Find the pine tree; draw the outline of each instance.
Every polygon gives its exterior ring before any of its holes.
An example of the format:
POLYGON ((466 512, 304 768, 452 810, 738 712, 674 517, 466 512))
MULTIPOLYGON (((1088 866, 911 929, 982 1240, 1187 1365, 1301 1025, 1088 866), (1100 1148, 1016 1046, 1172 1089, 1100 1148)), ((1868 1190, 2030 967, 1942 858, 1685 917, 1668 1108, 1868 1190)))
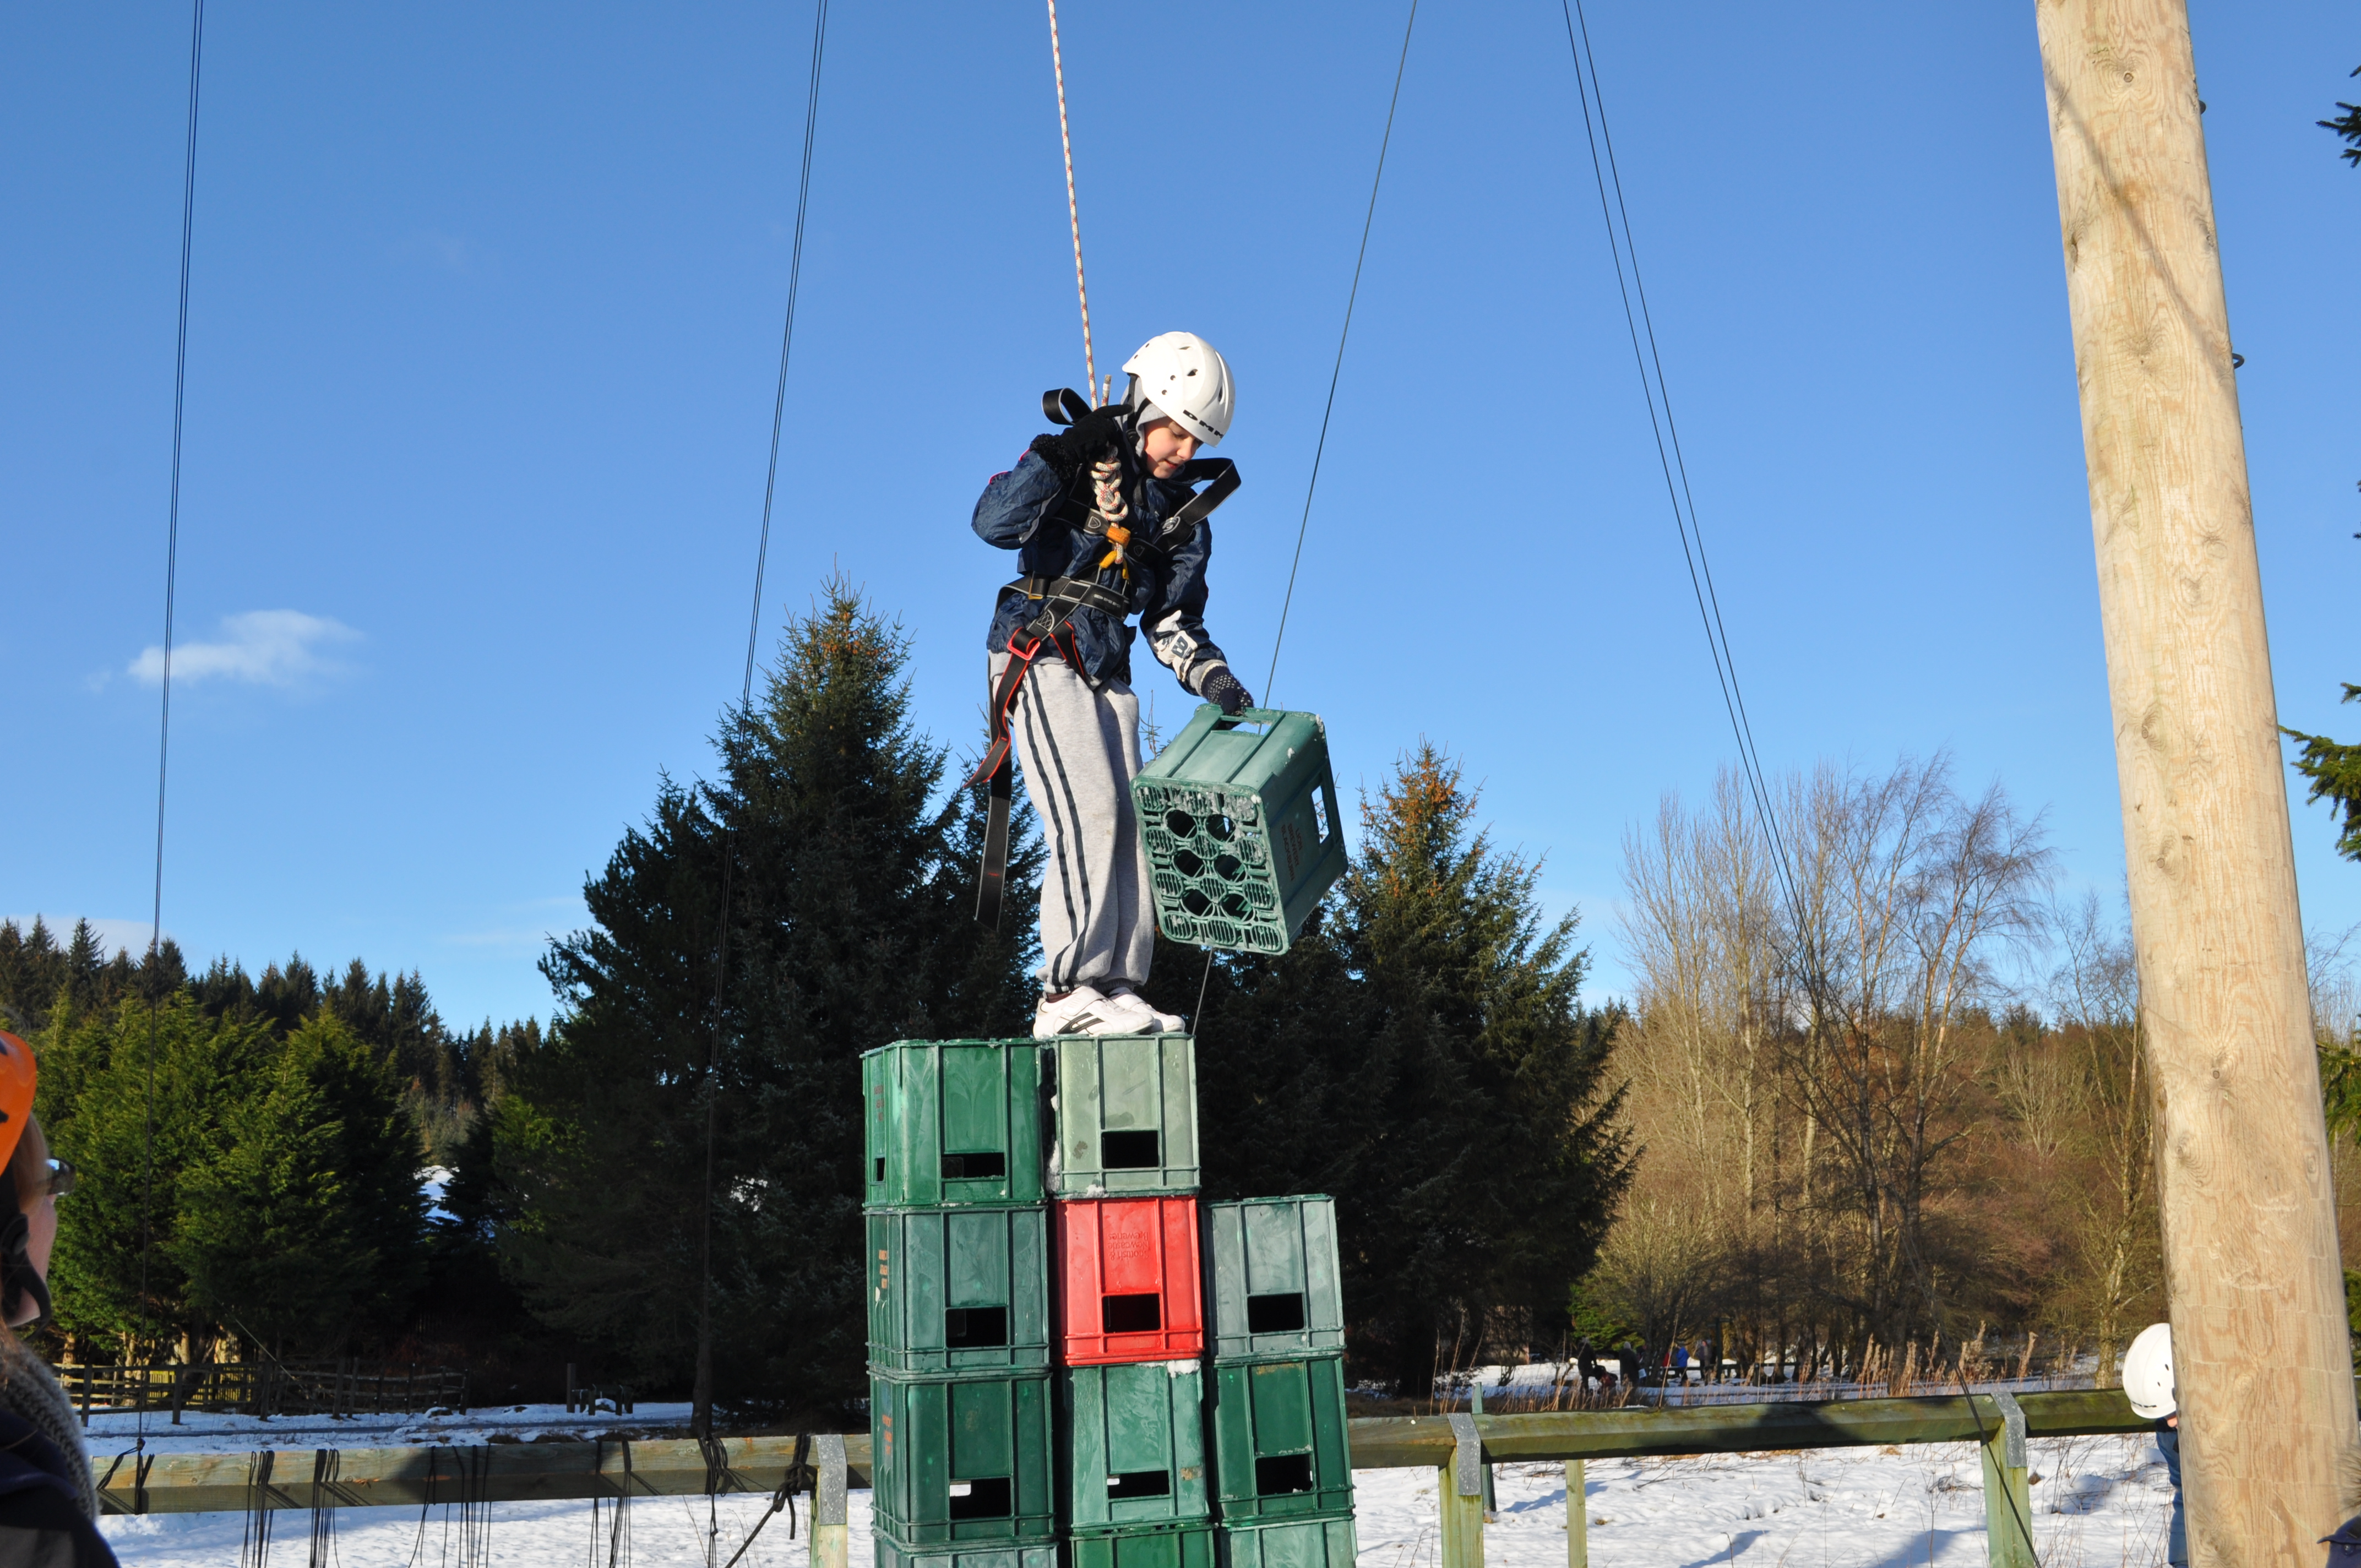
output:
POLYGON ((65 1332, 115 1341, 127 1350, 210 1324, 189 1309, 187 1272, 171 1245, 185 1179, 217 1161, 228 1149, 230 1112, 269 1077, 278 1047, 267 1025, 256 1021, 209 1017, 184 993, 160 1003, 152 1015, 146 1003, 128 999, 103 1014, 78 1014, 62 1008, 35 1047, 42 1065, 37 1107, 54 1152, 82 1171, 51 1265, 59 1323, 65 1332))
MULTIPOLYGON (((555 945, 543 966, 566 1005, 540 1049, 519 1058, 494 1125, 499 1169, 512 1191, 501 1242, 510 1267, 545 1321, 613 1347, 641 1377, 686 1381, 697 1372, 704 1217, 712 1221, 713 1396, 737 1407, 846 1401, 860 1394, 865 1338, 861 1264, 859 1053, 898 1038, 1005 1035, 1029 1027, 1032 899, 1013 896, 998 934, 973 922, 972 877, 981 825, 973 792, 949 791, 946 754, 909 728, 906 639, 838 581, 810 615, 792 620, 757 708, 724 719, 719 781, 686 788, 666 780, 645 827, 630 832, 584 893, 595 927, 555 945), (730 856, 728 980, 719 1029, 713 1009, 723 857, 730 856), (708 1109, 714 1115, 712 1201, 705 1204, 708 1109)), ((1013 859, 1012 889, 1038 872, 1037 848, 1013 859)))
POLYGON ((355 1330, 380 1322, 410 1303, 423 1258, 424 1206, 417 1184, 417 1142, 390 1055, 374 1050, 324 1008, 287 1037, 273 1058, 263 1092, 239 1094, 225 1117, 223 1147, 181 1179, 176 1220, 167 1251, 187 1277, 189 1305, 206 1321, 231 1323, 271 1350, 323 1353, 342 1348, 355 1330))
MULTIPOLYGON (((2293 766, 2312 783, 2307 802, 2327 798, 2339 816, 2340 825, 2336 846, 2339 855, 2361 861, 2361 745, 2341 742, 2324 736, 2306 734, 2281 727, 2284 734, 2305 743, 2293 766)), ((2345 683, 2344 701, 2350 702, 2361 697, 2361 686, 2345 683)))
POLYGON ((1343 885, 1342 956, 1366 987, 1357 1024, 1368 1052, 1379 1124, 1341 1193, 1348 1289, 1367 1356, 1383 1360, 1407 1387, 1432 1376, 1438 1339, 1503 1332, 1530 1343, 1554 1338, 1570 1287, 1590 1266, 1628 1178, 1631 1155, 1618 1121, 1621 1094, 1605 1081, 1613 1019, 1585 1011, 1578 997, 1587 955, 1573 947, 1576 916, 1545 923, 1538 906, 1539 862, 1499 851, 1472 823, 1477 803, 1455 764, 1423 744, 1363 809, 1363 846, 1343 885))

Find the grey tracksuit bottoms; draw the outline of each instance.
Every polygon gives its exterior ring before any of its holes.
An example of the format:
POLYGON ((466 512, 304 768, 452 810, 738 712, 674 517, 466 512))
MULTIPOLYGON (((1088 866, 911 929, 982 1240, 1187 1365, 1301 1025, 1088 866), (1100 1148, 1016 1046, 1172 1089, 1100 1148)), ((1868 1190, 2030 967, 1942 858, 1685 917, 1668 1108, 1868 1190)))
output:
MULTIPOLYGON (((1050 994, 1115 981, 1141 984, 1149 977, 1155 929, 1149 871, 1130 798, 1130 782, 1141 768, 1137 696, 1120 680, 1103 681, 1096 692, 1062 659, 1045 653, 1027 673, 1010 716, 1010 728, 1026 790, 1040 821, 1047 853, 1039 904, 1044 988, 1050 994)), ((992 654, 991 672, 995 685, 1009 654, 992 654)))

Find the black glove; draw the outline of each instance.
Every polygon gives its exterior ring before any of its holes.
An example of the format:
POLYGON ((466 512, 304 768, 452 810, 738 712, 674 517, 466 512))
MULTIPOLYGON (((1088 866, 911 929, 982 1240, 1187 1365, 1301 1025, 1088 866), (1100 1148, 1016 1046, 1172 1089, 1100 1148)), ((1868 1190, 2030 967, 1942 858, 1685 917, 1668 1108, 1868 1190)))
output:
POLYGON ((1203 699, 1218 704, 1225 716, 1234 716, 1254 705, 1250 694, 1225 666, 1217 668, 1202 681, 1199 694, 1203 699))
POLYGON ((1097 459, 1122 447, 1126 433, 1123 420, 1126 411, 1116 404, 1090 411, 1067 429, 1037 436, 1030 447, 1063 478, 1071 480, 1097 459))

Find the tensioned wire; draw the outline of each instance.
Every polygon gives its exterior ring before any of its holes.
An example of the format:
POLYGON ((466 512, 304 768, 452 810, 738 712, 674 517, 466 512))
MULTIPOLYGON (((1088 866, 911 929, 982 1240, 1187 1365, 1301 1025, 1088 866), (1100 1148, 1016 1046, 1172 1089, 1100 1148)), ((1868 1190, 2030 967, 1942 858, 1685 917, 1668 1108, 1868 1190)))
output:
MULTIPOLYGON (((829 0, 816 0, 795 225, 791 247, 788 286, 774 397, 774 415, 739 709, 741 723, 751 721, 751 691, 755 669, 788 375, 806 234, 829 0)), ((719 1068, 725 1022, 726 970, 734 852, 734 827, 724 827, 711 1043, 706 1074, 705 1168, 700 1219, 700 1312, 698 1343, 698 1383, 708 1402, 699 1414, 699 1440, 711 1442, 711 1221, 719 1068)), ((715 1556, 716 1533, 708 1528, 708 1563, 715 1556)))
POLYGON ((1287 624, 1334 402, 1381 183, 1417 10, 1417 0, 1411 0, 1360 241, 1309 479, 1287 586, 1262 695, 1264 707, 1275 706, 1275 674, 1287 624))
MULTIPOLYGON (((175 627, 178 530, 182 467, 185 380, 204 0, 192 0, 192 40, 186 122, 181 245, 180 264, 159 714, 158 785, 150 938, 145 967, 150 1025, 144 1065, 143 1165, 140 1218, 139 1301, 143 1321, 148 1317, 154 1155, 155 1060, 159 1033, 159 990, 169 751, 171 658, 175 627)), ((134 1454, 144 1453, 147 1400, 139 1400, 134 1454)))

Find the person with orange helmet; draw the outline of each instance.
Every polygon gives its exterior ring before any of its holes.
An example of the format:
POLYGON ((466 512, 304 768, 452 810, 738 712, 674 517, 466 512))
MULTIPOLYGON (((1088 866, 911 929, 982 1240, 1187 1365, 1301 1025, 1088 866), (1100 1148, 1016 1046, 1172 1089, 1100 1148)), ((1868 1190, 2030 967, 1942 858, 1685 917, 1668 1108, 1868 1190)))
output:
MULTIPOLYGON (((116 1558, 96 1528, 97 1503, 87 1453, 73 1406, 49 1365, 14 1332, 0 1332, 0 1564, 55 1564, 59 1568, 115 1568, 116 1558)), ((29 1044, 0 1030, 0 1170, 8 1179, 0 1194, 13 1193, 14 1202, 0 1201, 0 1313, 10 1329, 37 1325, 51 1313, 47 1277, 58 1226, 56 1199, 72 1189, 73 1169, 52 1157, 34 1111, 38 1065, 29 1044)))

